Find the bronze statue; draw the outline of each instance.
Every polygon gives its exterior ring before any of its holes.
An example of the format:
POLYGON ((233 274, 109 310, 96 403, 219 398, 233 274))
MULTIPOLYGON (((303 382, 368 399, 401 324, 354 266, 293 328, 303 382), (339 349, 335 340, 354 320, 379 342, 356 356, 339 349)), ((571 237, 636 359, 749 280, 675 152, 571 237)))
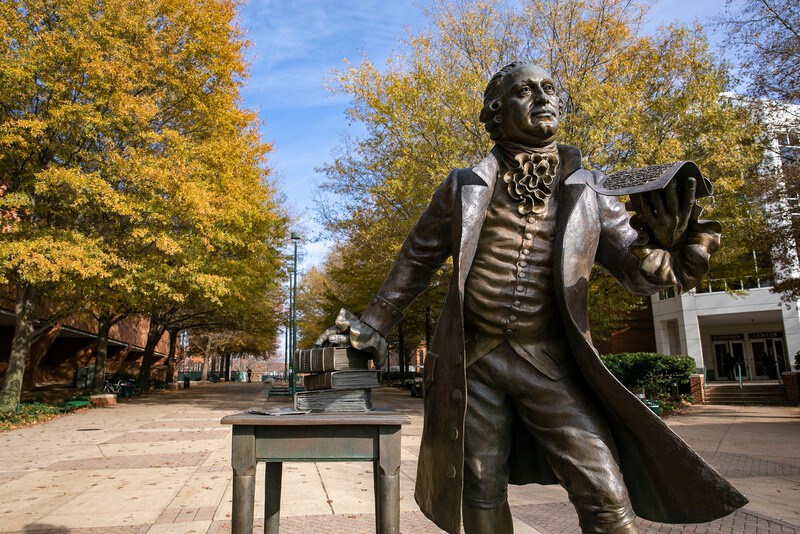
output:
POLYGON ((372 351, 379 365, 386 352, 385 337, 413 299, 427 287, 433 273, 452 255, 453 275, 438 326, 425 362, 425 415, 415 494, 422 511, 446 532, 458 533, 462 517, 466 533, 511 533, 513 529, 507 497, 507 484, 559 483, 567 489, 584 532, 636 533, 635 515, 655 521, 673 523, 706 522, 730 513, 748 501, 698 456, 654 414, 606 370, 592 345, 587 314, 587 288, 593 262, 598 261, 629 290, 646 296, 673 285, 688 291, 708 271, 710 255, 719 248, 720 223, 699 220, 701 209, 694 202, 699 176, 672 181, 662 189, 632 196, 637 212, 633 219, 616 197, 600 195, 594 190, 603 174, 582 169, 579 149, 555 143, 561 106, 553 80, 545 70, 533 64, 513 63, 500 70, 487 85, 480 117, 496 146, 476 167, 453 170, 434 193, 432 200, 407 237, 392 270, 360 319, 343 310, 332 333, 348 333, 352 346, 372 351))

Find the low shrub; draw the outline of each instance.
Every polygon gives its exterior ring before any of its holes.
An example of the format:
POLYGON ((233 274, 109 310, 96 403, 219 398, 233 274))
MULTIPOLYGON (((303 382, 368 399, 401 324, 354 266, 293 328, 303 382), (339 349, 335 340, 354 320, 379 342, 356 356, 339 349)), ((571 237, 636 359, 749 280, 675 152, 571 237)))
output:
POLYGON ((682 355, 674 356, 655 353, 622 353, 600 356, 609 371, 624 385, 634 391, 643 389, 648 397, 663 397, 671 395, 671 384, 677 380, 680 393, 689 393, 689 377, 696 372, 696 365, 693 357, 682 355))
POLYGON ((7 412, 0 412, 0 431, 26 426, 49 420, 61 413, 61 407, 55 404, 39 403, 21 403, 18 412, 14 410, 7 412))

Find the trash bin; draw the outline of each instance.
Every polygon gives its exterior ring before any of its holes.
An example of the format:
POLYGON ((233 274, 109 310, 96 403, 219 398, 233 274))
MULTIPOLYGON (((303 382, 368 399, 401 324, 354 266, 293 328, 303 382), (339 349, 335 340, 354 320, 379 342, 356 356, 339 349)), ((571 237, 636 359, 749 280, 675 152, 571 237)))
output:
POLYGON ((643 401, 645 405, 653 411, 656 415, 660 415, 661 411, 660 402, 656 400, 649 400, 649 399, 643 401))
POLYGON ((185 376, 183 380, 183 385, 184 389, 188 389, 190 386, 190 378, 189 376, 185 376))

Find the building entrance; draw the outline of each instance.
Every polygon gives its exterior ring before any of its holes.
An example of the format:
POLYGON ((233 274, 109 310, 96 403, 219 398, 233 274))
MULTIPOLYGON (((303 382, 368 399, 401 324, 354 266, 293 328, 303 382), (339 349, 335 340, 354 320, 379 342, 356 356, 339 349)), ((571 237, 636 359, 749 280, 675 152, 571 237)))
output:
POLYGON ((738 380, 740 374, 743 379, 748 379, 748 367, 745 360, 744 340, 744 336, 740 334, 731 334, 727 335, 718 335, 712 336, 712 340, 714 348, 715 366, 715 380, 738 380))
POLYGON ((748 333, 752 354, 754 376, 758 379, 778 379, 781 373, 787 369, 787 365, 784 340, 781 332, 748 333))

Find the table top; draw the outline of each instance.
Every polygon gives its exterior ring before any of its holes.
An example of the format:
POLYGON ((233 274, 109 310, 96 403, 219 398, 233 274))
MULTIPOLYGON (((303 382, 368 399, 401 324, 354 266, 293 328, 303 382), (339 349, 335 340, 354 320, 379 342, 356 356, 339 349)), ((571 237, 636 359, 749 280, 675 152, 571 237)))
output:
POLYGON ((322 412, 293 415, 264 415, 252 414, 244 412, 226 416, 221 420, 221 424, 261 426, 313 426, 336 425, 383 425, 396 426, 410 423, 409 417, 399 412, 378 409, 366 412, 322 412))

